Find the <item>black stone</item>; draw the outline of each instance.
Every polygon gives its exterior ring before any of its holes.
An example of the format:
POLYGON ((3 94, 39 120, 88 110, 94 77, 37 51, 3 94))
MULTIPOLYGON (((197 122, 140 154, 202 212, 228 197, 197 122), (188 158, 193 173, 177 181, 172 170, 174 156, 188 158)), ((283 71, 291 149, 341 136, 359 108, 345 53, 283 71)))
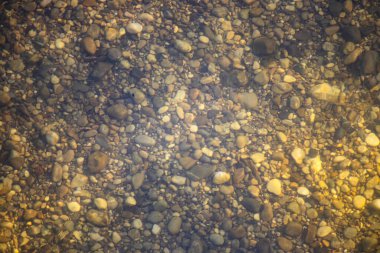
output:
POLYGON ((268 56, 273 54, 276 52, 277 48, 275 40, 265 37, 261 37, 254 40, 252 45, 254 54, 258 55, 259 56, 268 56))
POLYGON ((360 30, 358 27, 352 26, 345 26, 341 28, 342 36, 346 41, 350 41, 355 43, 359 43, 362 39, 360 30))
POLYGON ((330 0, 329 2, 329 6, 328 6, 330 13, 334 16, 339 16, 339 15, 343 9, 343 4, 341 2, 334 0, 330 0))

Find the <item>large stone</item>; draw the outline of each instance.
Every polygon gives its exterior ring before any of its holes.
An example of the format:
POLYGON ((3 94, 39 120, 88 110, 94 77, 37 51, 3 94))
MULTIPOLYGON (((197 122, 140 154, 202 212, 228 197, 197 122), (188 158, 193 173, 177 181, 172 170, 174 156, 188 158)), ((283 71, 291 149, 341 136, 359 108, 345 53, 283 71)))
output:
POLYGON ((187 175, 190 180, 197 181, 204 179, 212 175, 213 172, 215 171, 216 167, 208 164, 201 164, 193 167, 187 172, 187 175))
POLYGON ((188 53, 192 51, 192 47, 190 43, 186 41, 182 40, 175 40, 175 44, 174 42, 176 48, 180 51, 184 53, 188 53))
POLYGON ((285 230, 286 234, 292 237, 297 237, 301 235, 302 231, 302 225, 300 223, 296 222, 289 222, 286 226, 285 230))
POLYGON ((182 219, 179 217, 175 217, 177 216, 173 217, 170 221, 168 225, 168 229, 170 233, 174 235, 179 233, 181 228, 182 223, 182 219))
POLYGON ((110 63, 106 62, 98 62, 93 69, 93 71, 91 73, 91 77, 95 79, 99 79, 103 78, 112 68, 114 66, 110 63))
POLYGON ((259 73, 255 75, 254 80, 257 83, 261 85, 265 85, 269 83, 269 77, 267 73, 267 71, 260 71, 259 73))
POLYGON ((364 74, 372 74, 376 73, 378 61, 379 61, 379 56, 378 52, 372 50, 370 51, 365 51, 362 56, 361 59, 361 66, 360 64, 361 72, 364 74))
POLYGON ((135 142, 138 144, 146 146, 154 146, 156 144, 156 140, 149 136, 145 135, 137 135, 135 138, 135 142))
POLYGON ((219 184, 223 184, 229 181, 231 177, 229 173, 221 171, 217 171, 219 172, 216 172, 213 179, 213 183, 219 185, 219 184))
POLYGON ((238 93, 233 96, 234 100, 235 100, 241 104, 241 105, 247 109, 257 109, 258 105, 258 99, 256 94, 255 93, 251 93, 246 92, 242 93, 238 93))
POLYGON ((94 40, 92 40, 94 39, 90 37, 86 37, 82 40, 82 44, 84 51, 85 49, 85 52, 91 55, 94 55, 96 52, 97 48, 94 40))
POLYGON ((127 107, 125 105, 118 103, 119 104, 115 104, 107 108, 107 114, 113 118, 120 120, 123 120, 127 118, 129 114, 128 111, 127 107))
POLYGON ((323 84, 314 85, 316 86, 312 87, 311 92, 310 92, 313 97, 319 100, 321 100, 333 103, 338 103, 341 99, 339 98, 343 95, 341 91, 338 87, 332 86, 327 83, 321 83, 323 84))
POLYGON ((273 54, 276 52, 276 48, 277 48, 275 40, 266 37, 262 37, 255 39, 253 42, 253 53, 259 56, 268 56, 273 54))
POLYGON ((126 27, 127 32, 131 34, 138 34, 142 32, 143 28, 144 27, 140 24, 135 22, 130 22, 132 23, 129 23, 126 27))
POLYGON ((108 164, 109 160, 109 156, 103 152, 97 151, 89 155, 87 165, 90 173, 98 173, 104 169, 108 164))
POLYGON ((87 221, 88 221, 94 225, 99 226, 106 226, 108 225, 110 221, 107 213, 102 211, 99 211, 94 209, 90 209, 86 214, 86 217, 87 221))
POLYGON ((343 26, 341 30, 343 38, 347 41, 352 41, 350 42, 358 43, 362 40, 361 33, 359 28, 354 26, 343 26))

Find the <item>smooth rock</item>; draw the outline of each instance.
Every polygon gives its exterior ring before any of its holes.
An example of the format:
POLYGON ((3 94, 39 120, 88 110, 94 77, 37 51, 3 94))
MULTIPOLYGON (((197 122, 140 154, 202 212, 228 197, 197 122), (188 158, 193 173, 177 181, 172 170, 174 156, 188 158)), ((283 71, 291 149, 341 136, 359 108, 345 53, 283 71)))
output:
POLYGON ((236 146, 240 149, 246 147, 249 141, 249 138, 248 137, 243 135, 240 135, 236 137, 236 146))
POLYGON ((275 40, 265 37, 262 37, 255 39, 252 46, 253 48, 253 53, 259 56, 267 56, 271 55, 275 53, 277 48, 275 40))
POLYGON ((262 153, 255 153, 250 156, 250 157, 254 163, 261 163, 266 160, 265 155, 262 153))
POLYGON ((14 59, 16 60, 11 60, 9 63, 9 68, 13 71, 19 73, 23 71, 24 71, 25 67, 24 62, 23 63, 22 59, 14 59))
POLYGON ((145 179, 145 171, 140 171, 142 172, 139 172, 132 176, 132 183, 133 187, 135 190, 139 189, 142 185, 145 179))
POLYGON ((86 175, 80 174, 76 174, 78 175, 75 175, 71 182, 70 186, 71 188, 82 187, 86 185, 87 185, 88 181, 88 177, 86 175))
POLYGON ((260 217, 262 221, 266 221, 269 222, 273 219, 274 215, 273 212, 273 208, 271 204, 272 203, 265 203, 263 206, 263 208, 261 212, 260 213, 260 217))
POLYGON ((101 210, 103 210, 107 209, 108 205, 107 201, 105 199, 101 198, 95 198, 94 203, 97 208, 101 210))
POLYGON ((181 228, 182 223, 182 219, 179 217, 175 217, 177 216, 173 217, 170 221, 168 225, 168 231, 172 234, 174 235, 179 233, 181 228))
POLYGON ((123 104, 117 103, 119 104, 115 104, 107 108, 107 114, 111 117, 120 120, 125 120, 128 116, 129 115, 127 107, 123 104))
POLYGON ((261 85, 265 85, 269 83, 270 80, 268 75, 267 71, 260 71, 259 73, 255 75, 254 80, 257 83, 261 85))
POLYGON ((213 183, 216 184, 223 184, 229 181, 231 177, 229 173, 221 171, 219 171, 214 174, 213 183))
POLYGON ((145 135, 137 135, 134 139, 136 143, 141 145, 148 146, 154 146, 156 144, 156 140, 149 136, 145 135))
POLYGON ((9 93, 6 92, 0 91, 0 106, 3 106, 9 104, 10 100, 11 102, 11 98, 9 94, 9 93))
POLYGON ((258 98, 256 94, 254 93, 239 93, 234 96, 234 99, 244 107, 247 109, 256 109, 258 106, 258 98))
POLYGON ((371 133, 366 136, 365 141, 367 144, 368 145, 374 147, 378 146, 380 143, 380 141, 376 134, 372 133, 371 133))
POLYGON ((147 218, 147 220, 151 223, 155 224, 160 222, 164 219, 164 215, 160 212, 156 211, 151 211, 153 212, 150 212, 147 218))
POLYGON ((136 104, 142 104, 146 99, 146 97, 144 93, 140 90, 136 88, 134 88, 129 91, 130 93, 133 97, 133 99, 136 104))
POLYGON ((268 182, 267 186, 267 190, 272 193, 278 196, 282 194, 282 184, 280 180, 278 179, 272 179, 268 182))
POLYGON ((86 219, 91 223, 97 226, 106 226, 108 225, 110 221, 107 213, 102 211, 99 211, 94 209, 90 209, 86 214, 86 219))
POLYGON ((277 242, 280 248, 284 251, 288 252, 292 251, 293 247, 293 245, 292 241, 284 237, 281 236, 277 238, 277 242))
POLYGON ((186 41, 182 40, 175 40, 175 44, 174 42, 176 48, 180 51, 184 53, 188 53, 192 51, 192 47, 190 43, 186 41))
POLYGON ((114 231, 113 233, 112 231, 112 242, 116 244, 118 244, 122 239, 122 238, 120 234, 118 232, 114 231))
POLYGON ((362 39, 361 33, 359 28, 355 26, 345 26, 341 28, 342 36, 346 41, 350 41, 355 43, 359 43, 362 39))
POLYGON ((172 183, 178 185, 185 185, 186 181, 186 177, 180 176, 175 175, 175 176, 172 177, 171 180, 172 183))
POLYGON ((317 231, 317 236, 322 238, 327 236, 328 235, 332 232, 332 228, 329 226, 321 226, 323 227, 319 227, 317 231))
POLYGON ((356 209, 360 209, 359 210, 364 208, 366 204, 366 198, 360 195, 358 195, 353 198, 353 204, 356 209))
POLYGON ((216 233, 210 235, 210 240, 214 245, 219 246, 223 245, 224 244, 224 240, 223 236, 219 235, 221 234, 214 234, 216 233))
POLYGON ((358 57, 362 54, 363 50, 362 48, 357 48, 354 50, 349 54, 345 57, 344 62, 345 65, 349 65, 357 61, 358 57))
POLYGON ((137 202, 135 198, 131 196, 128 196, 125 201, 126 205, 129 206, 136 206, 137 202))
POLYGON ((109 41, 115 41, 113 40, 117 39, 118 35, 118 30, 114 28, 108 28, 106 31, 106 40, 109 41))
POLYGON ((129 23, 126 27, 126 31, 131 34, 138 34, 142 32, 143 28, 143 26, 141 24, 133 22, 129 23))
POLYGON ((90 37, 86 37, 82 40, 82 44, 83 48, 88 54, 93 55, 96 53, 97 48, 94 40, 92 40, 94 39, 90 37))
POLYGON ((37 216, 38 212, 36 210, 32 209, 26 209, 23 214, 23 217, 26 221, 34 219, 37 216))
POLYGON ((69 211, 75 213, 75 212, 79 212, 81 210, 81 206, 78 202, 74 201, 73 202, 69 202, 67 203, 67 207, 69 211))
POLYGON ((300 223, 296 222, 289 222, 286 226, 285 230, 286 234, 292 237, 297 237, 301 235, 302 233, 302 225, 300 223))
POLYGON ((306 154, 305 155, 305 151, 303 149, 296 147, 296 149, 295 147, 291 153, 291 155, 293 159, 296 163, 297 164, 302 164, 306 154))
POLYGON ((200 165, 196 165, 190 169, 187 173, 187 175, 190 180, 197 181, 204 179, 212 175, 213 172, 215 171, 216 167, 211 165, 205 164, 198 164, 200 165))
POLYGON ((97 151, 93 153, 88 157, 87 165, 90 173, 98 173, 107 167, 109 160, 109 156, 103 152, 97 151))
POLYGON ((260 210, 262 206, 262 202, 257 198, 254 198, 244 197, 241 203, 246 210, 253 213, 258 213, 260 210))
POLYGON ((293 76, 289 75, 285 75, 283 79, 284 82, 289 83, 293 83, 297 81, 297 79, 293 76))
POLYGON ((377 51, 372 50, 370 51, 365 51, 362 56, 361 58, 360 67, 362 73, 366 75, 369 74, 376 74, 377 67, 379 60, 379 55, 377 51))
POLYGON ((57 133, 52 131, 48 131, 45 136, 46 141, 49 145, 54 146, 58 143, 59 139, 60 139, 58 134, 57 133))
POLYGON ((60 182, 62 179, 63 174, 63 170, 61 165, 57 163, 55 163, 53 167, 52 176, 52 181, 55 182, 60 182))
POLYGON ((374 253, 379 242, 377 238, 371 237, 365 237, 360 241, 359 245, 359 249, 363 251, 364 252, 372 252, 374 253))
POLYGON ((311 90, 311 94, 314 98, 325 101, 333 103, 335 103, 339 102, 339 96, 340 98, 342 92, 341 91, 338 87, 332 86, 326 83, 322 83, 322 84, 315 85, 311 90))
POLYGON ((98 62, 94 67, 91 73, 91 77, 95 79, 102 79, 112 68, 113 66, 114 65, 108 62, 98 62))

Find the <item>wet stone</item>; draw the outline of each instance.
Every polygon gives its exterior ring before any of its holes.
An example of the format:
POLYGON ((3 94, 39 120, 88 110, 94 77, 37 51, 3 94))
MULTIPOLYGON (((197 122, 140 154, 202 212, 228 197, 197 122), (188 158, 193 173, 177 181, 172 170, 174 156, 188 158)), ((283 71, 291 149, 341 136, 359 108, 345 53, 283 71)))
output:
POLYGON ((269 83, 269 77, 266 71, 263 71, 259 72, 259 73, 255 75, 254 80, 257 83, 261 85, 265 85, 269 83))
POLYGON ((237 226, 232 228, 229 234, 230 234, 230 237, 234 239, 240 239, 246 236, 246 230, 243 225, 239 225, 237 226))
POLYGON ((97 48, 94 40, 92 39, 94 38, 89 37, 85 37, 82 41, 83 48, 87 54, 94 55, 96 52, 97 48))
POLYGON ((354 227, 349 227, 344 229, 344 234, 345 238, 350 239, 352 239, 356 237, 358 232, 358 230, 354 227))
POLYGON ((241 104, 242 104, 242 106, 248 109, 256 109, 258 106, 258 99, 256 94, 254 93, 239 93, 234 96, 234 98, 235 100, 241 104))
POLYGON ((112 69, 113 65, 111 63, 105 62, 98 62, 93 69, 93 71, 91 73, 91 77, 96 79, 100 79, 102 78, 112 69))
POLYGON ((147 219, 149 222, 155 224, 160 222, 164 219, 164 215, 160 212, 156 211, 152 211, 148 216, 147 219))
POLYGON ((88 157, 87 165, 90 173, 98 173, 107 167, 109 160, 109 159, 108 155, 102 152, 98 151, 97 151, 93 153, 88 157))
POLYGON ((24 71, 25 67, 24 63, 21 59, 17 59, 15 60, 11 60, 9 63, 9 65, 10 69, 14 71, 14 72, 18 72, 19 73, 23 71, 24 71))
POLYGON ((266 37, 262 37, 254 40, 252 45, 254 54, 255 54, 259 56, 266 56, 274 54, 276 51, 276 42, 272 39, 266 37))
POLYGON ((359 248, 364 252, 374 252, 375 249, 379 242, 377 241, 379 240, 373 237, 366 237, 362 239, 359 244, 359 248))
POLYGON ((11 101, 11 97, 10 97, 9 93, 1 91, 0 92, 0 106, 2 106, 6 105, 11 101))
POLYGON ((355 43, 359 43, 362 39, 360 31, 358 27, 352 26, 345 26, 341 29, 342 35, 342 36, 346 41, 350 41, 355 43))
POLYGON ((365 74, 374 74, 376 73, 377 65, 379 61, 379 56, 378 52, 372 50, 370 51, 365 51, 362 56, 361 58, 360 67, 362 73, 365 74))
POLYGON ((267 190, 272 193, 276 195, 281 195, 282 193, 282 184, 280 180, 278 179, 273 179, 269 181, 267 185, 267 190))
POLYGON ((301 235, 302 231, 302 225, 300 223, 296 222, 289 222, 286 226, 285 230, 286 234, 292 237, 297 237, 301 235))
POLYGON ((263 206, 263 210, 261 210, 260 215, 261 220, 266 221, 271 221, 273 218, 273 208, 271 203, 265 203, 263 206))
POLYGON ((175 235, 173 234, 178 234, 180 231, 182 223, 182 219, 179 217, 173 217, 170 221, 168 225, 168 230, 171 234, 175 235))
POLYGON ((57 163, 55 163, 53 168, 52 175, 52 181, 55 182, 60 182, 62 179, 63 173, 63 169, 61 165, 57 163))
POLYGON ((100 211, 98 211, 94 209, 90 209, 86 214, 86 219, 91 223, 97 226, 106 226, 110 223, 109 218, 106 212, 100 211))
POLYGON ((107 108, 107 114, 113 118, 120 120, 125 120, 128 116, 129 115, 128 110, 126 106, 122 104, 115 104, 107 108))
POLYGON ((95 198, 94 203, 97 208, 101 210, 103 210, 107 209, 108 205, 106 200, 102 198, 95 198))
POLYGON ((249 198, 244 198, 241 203, 247 211, 254 213, 258 213, 260 211, 262 203, 261 202, 259 199, 249 198))
POLYGON ((219 234, 211 234, 210 236, 210 240, 214 245, 219 246, 223 245, 224 244, 224 240, 223 236, 222 236, 219 234))
POLYGON ((69 211, 75 213, 75 212, 79 212, 81 209, 81 207, 79 203, 74 201, 73 202, 69 202, 67 203, 67 207, 69 211))
POLYGON ((138 34, 142 32, 143 28, 143 26, 141 24, 133 22, 132 22, 130 23, 126 26, 126 28, 127 32, 131 34, 138 34))
POLYGON ((285 251, 288 252, 289 252, 293 249, 293 245, 292 241, 284 237, 278 237, 277 240, 277 242, 280 248, 285 251))
POLYGON ((31 209, 27 209, 24 211, 23 218, 26 220, 31 220, 35 218, 37 216, 38 212, 35 210, 31 209))
POLYGON ((132 176, 132 183, 133 187, 135 190, 139 189, 142 185, 144 181, 145 177, 145 173, 143 170, 142 172, 136 173, 136 174, 132 176))
POLYGON ((182 40, 175 40, 175 47, 180 51, 184 53, 188 53, 192 51, 193 50, 191 44, 189 42, 182 40))
POLYGON ((82 187, 86 185, 87 185, 88 181, 88 177, 85 175, 81 174, 77 174, 72 180, 70 185, 72 189, 73 188, 82 187))
POLYGON ((213 172, 215 171, 216 167, 206 164, 202 164, 204 165, 197 165, 191 168, 187 173, 187 175, 190 180, 197 181, 204 179, 212 175, 213 172))
POLYGON ((135 142, 138 144, 146 146, 154 146, 156 144, 156 140, 149 136, 145 135, 139 135, 135 137, 135 142))
POLYGON ((328 235, 332 232, 332 228, 328 226, 321 226, 323 227, 319 227, 317 231, 317 236, 322 238, 327 236, 328 235))

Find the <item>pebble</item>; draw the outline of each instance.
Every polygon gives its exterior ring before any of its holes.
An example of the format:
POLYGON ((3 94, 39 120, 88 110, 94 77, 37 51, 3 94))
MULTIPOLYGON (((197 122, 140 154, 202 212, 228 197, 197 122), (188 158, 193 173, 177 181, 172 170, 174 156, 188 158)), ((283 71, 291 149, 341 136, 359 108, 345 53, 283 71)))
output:
POLYGON ((212 175, 216 168, 213 166, 205 164, 201 164, 203 165, 196 165, 190 169, 187 173, 187 175, 190 180, 197 181, 204 179, 212 175))
POLYGON ((379 146, 380 142, 379 138, 373 133, 371 133, 366 136, 365 141, 369 146, 375 147, 379 146))
POLYGON ((103 152, 97 151, 93 153, 88 157, 87 165, 89 172, 95 174, 93 173, 98 173, 102 171, 102 170, 106 168, 109 162, 109 156, 103 152))
POLYGON ((71 213, 72 212, 75 213, 80 211, 81 210, 81 206, 78 202, 72 201, 74 202, 69 202, 67 203, 67 207, 71 213))
POLYGON ((137 204, 137 202, 135 198, 131 196, 128 196, 125 201, 126 205, 129 206, 136 206, 137 204))
POLYGON ((229 173, 220 171, 216 172, 213 179, 213 183, 216 184, 223 184, 229 181, 231 177, 229 173))
POLYGON ((33 219, 37 216, 38 212, 36 210, 32 209, 26 209, 23 214, 23 218, 28 221, 28 220, 32 220, 33 219))
POLYGON ((114 231, 113 233, 112 231, 112 242, 116 244, 118 244, 122 239, 122 238, 118 232, 114 231))
POLYGON ((355 50, 350 53, 350 54, 346 56, 344 60, 344 64, 349 65, 355 63, 360 55, 362 54, 363 50, 362 48, 356 48, 355 50))
POLYGON ((338 88, 334 86, 332 86, 327 83, 323 83, 321 84, 315 85, 311 90, 311 94, 314 98, 325 101, 335 103, 339 102, 339 98, 341 93, 341 90, 338 88))
POLYGON ((293 247, 294 247, 292 241, 284 237, 281 236, 277 238, 277 242, 280 248, 285 251, 288 252, 292 251, 293 247))
POLYGON ((134 189, 136 190, 140 188, 142 186, 145 179, 145 171, 140 171, 142 172, 139 172, 132 176, 132 184, 134 189))
POLYGON ((126 106, 122 104, 115 104, 107 108, 107 114, 113 118, 120 120, 125 120, 128 116, 129 115, 128 110, 126 106))
POLYGON ((256 94, 254 93, 239 93, 234 96, 234 99, 238 102, 244 107, 248 109, 256 109, 258 106, 258 98, 256 94))
POLYGON ((182 40, 175 40, 175 47, 180 51, 184 53, 188 53, 192 51, 193 50, 191 44, 189 42, 182 40))
POLYGON ((55 47, 58 49, 63 49, 65 47, 65 43, 60 39, 57 39, 55 42, 55 47))
POLYGON ((259 73, 255 75, 254 80, 257 83, 261 85, 265 85, 269 83, 270 80, 268 75, 267 72, 268 71, 260 71, 259 73))
POLYGON ((133 23, 129 23, 126 27, 127 32, 131 34, 138 34, 142 32, 143 28, 143 26, 142 25, 138 23, 132 22, 133 23))
POLYGON ((210 240, 214 245, 219 246, 223 245, 224 244, 224 240, 223 236, 219 235, 221 234, 216 234, 214 233, 210 235, 210 240))
POLYGON ((154 224, 152 228, 152 232, 154 235, 158 235, 161 231, 161 227, 159 225, 155 224, 154 224))
POLYGON ((135 140, 136 143, 141 145, 148 146, 154 146, 156 144, 156 140, 149 136, 145 135, 137 135, 134 140, 135 140))
POLYGON ((249 141, 249 138, 248 137, 243 135, 240 135, 236 137, 236 144, 239 149, 246 147, 249 141))
POLYGON ((308 188, 302 186, 297 188, 297 193, 302 196, 309 196, 310 194, 310 192, 308 188))
POLYGON ((114 28, 108 28, 106 31, 106 40, 111 41, 115 41, 113 40, 117 39, 118 35, 118 31, 114 28))
POLYGON ((72 180, 70 185, 72 189, 73 188, 82 187, 86 185, 87 185, 88 181, 88 177, 86 175, 80 174, 76 174, 72 180))
POLYGON ((303 149, 296 147, 296 149, 295 147, 291 153, 291 155, 293 159, 296 163, 297 164, 302 164, 306 154, 305 153, 303 149))
POLYGON ((289 222, 286 226, 285 230, 286 234, 292 237, 297 237, 301 235, 302 233, 302 225, 300 223, 296 222, 289 222))
POLYGON ((149 222, 155 224, 160 222, 164 219, 164 215, 160 212, 156 211, 152 211, 148 216, 147 219, 149 222))
POLYGON ((253 53, 259 56, 267 56, 271 55, 275 53, 277 48, 276 46, 276 42, 272 39, 266 37, 262 37, 255 39, 253 42, 253 53))
POLYGON ((366 198, 360 195, 358 195, 353 198, 353 204, 356 209, 360 209, 359 210, 364 208, 366 204, 366 198))
POLYGON ((9 93, 1 91, 0 92, 0 106, 4 106, 8 104, 11 100, 11 98, 9 94, 9 93))
POLYGON ((101 198, 96 198, 95 197, 94 202, 95 205, 98 209, 103 210, 107 209, 108 205, 107 201, 105 199, 101 198))
POLYGON ((82 44, 84 49, 88 54, 93 55, 96 53, 97 48, 94 40, 92 40, 94 39, 90 37, 86 37, 82 40, 82 44))
POLYGON ((344 229, 344 233, 343 233, 345 237, 345 238, 349 239, 353 239, 356 238, 358 231, 355 227, 348 227, 344 229))
POLYGON ((14 59, 16 60, 12 60, 9 62, 9 66, 12 71, 19 73, 23 71, 24 71, 25 67, 25 65, 22 59, 14 59))
POLYGON ((285 75, 283 79, 284 82, 289 83, 293 83, 297 81, 298 80, 294 77, 290 75, 285 75))
POLYGON ((318 228, 317 232, 317 236, 322 238, 327 236, 328 235, 332 232, 332 228, 328 226, 322 226, 318 228))
POLYGON ((109 223, 110 222, 107 213, 93 209, 91 209, 87 211, 86 215, 86 219, 91 223, 97 226, 107 226, 109 223))
POLYGON ((175 176, 172 177, 171 180, 172 183, 178 185, 185 185, 186 181, 186 177, 180 176, 175 175, 175 176))
POLYGON ((267 190, 272 193, 278 196, 282 194, 282 184, 280 180, 278 179, 271 179, 267 184, 267 190))
POLYGON ((380 212, 380 198, 376 198, 378 199, 374 199, 371 203, 370 205, 373 210, 379 212, 380 212))
POLYGON ((63 170, 61 165, 57 163, 55 163, 53 167, 52 176, 52 181, 55 182, 60 182, 62 179, 63 174, 63 170))
POLYGON ((266 159, 264 154, 262 153, 255 153, 250 156, 250 157, 254 163, 261 163, 265 161, 266 159))
POLYGON ((273 219, 274 216, 273 212, 273 208, 271 204, 272 203, 265 203, 263 206, 261 213, 260 211, 260 216, 261 220, 269 222, 273 219))
POLYGON ((168 231, 172 234, 174 235, 179 233, 181 228, 182 223, 182 219, 179 217, 175 217, 177 216, 173 217, 170 221, 168 225, 168 231))
POLYGON ((55 132, 51 131, 48 131, 45 136, 46 141, 49 145, 54 146, 58 143, 59 139, 59 135, 55 132))

